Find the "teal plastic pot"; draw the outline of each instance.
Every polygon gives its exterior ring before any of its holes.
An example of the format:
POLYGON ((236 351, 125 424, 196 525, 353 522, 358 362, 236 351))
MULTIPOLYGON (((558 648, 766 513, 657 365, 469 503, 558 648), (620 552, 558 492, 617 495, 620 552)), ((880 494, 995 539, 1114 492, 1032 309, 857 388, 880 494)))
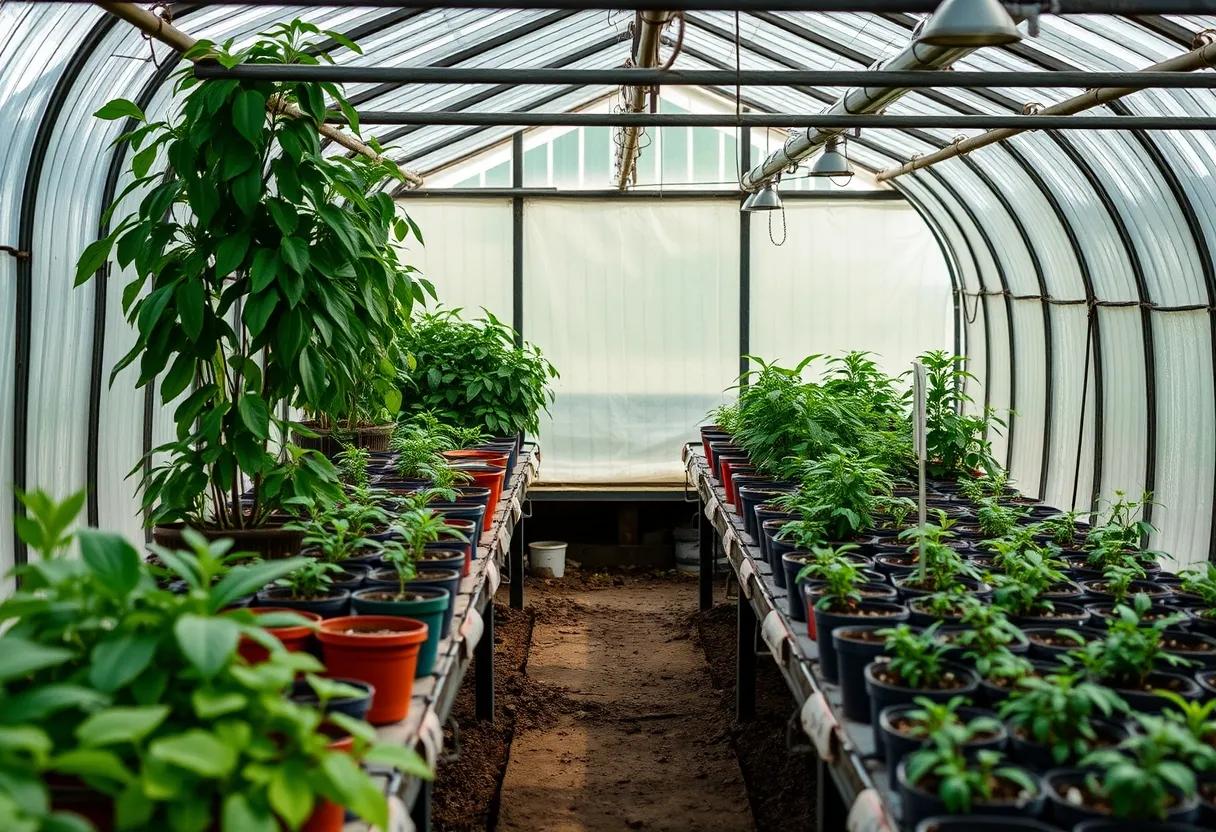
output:
POLYGON ((415 679, 432 673, 442 635, 442 625, 451 603, 451 595, 447 589, 431 587, 409 587, 406 592, 413 597, 407 600, 367 597, 379 595, 392 595, 396 591, 391 588, 369 588, 356 591, 352 596, 352 612, 357 615, 383 615, 405 617, 422 621, 427 625, 427 640, 420 648, 416 666, 415 679))

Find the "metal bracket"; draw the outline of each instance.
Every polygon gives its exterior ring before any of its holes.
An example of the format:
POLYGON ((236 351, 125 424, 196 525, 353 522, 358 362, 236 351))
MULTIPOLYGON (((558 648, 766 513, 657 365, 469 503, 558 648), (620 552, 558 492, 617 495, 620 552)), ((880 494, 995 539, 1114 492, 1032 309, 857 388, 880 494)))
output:
POLYGON ((24 251, 12 246, 0 244, 0 252, 9 254, 19 260, 26 259, 30 259, 31 255, 29 251, 24 251))

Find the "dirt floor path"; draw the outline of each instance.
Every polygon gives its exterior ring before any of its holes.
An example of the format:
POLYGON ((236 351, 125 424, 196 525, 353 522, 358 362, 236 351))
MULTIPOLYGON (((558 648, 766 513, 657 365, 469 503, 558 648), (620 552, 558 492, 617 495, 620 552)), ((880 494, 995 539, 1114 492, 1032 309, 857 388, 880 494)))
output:
POLYGON ((604 832, 626 829, 731 832, 754 829, 748 798, 717 693, 711 683, 702 648, 690 638, 690 617, 696 607, 696 583, 691 581, 665 580, 614 586, 607 591, 577 586, 548 593, 535 608, 524 686, 515 711, 515 732, 500 796, 497 829, 507 832, 604 832))

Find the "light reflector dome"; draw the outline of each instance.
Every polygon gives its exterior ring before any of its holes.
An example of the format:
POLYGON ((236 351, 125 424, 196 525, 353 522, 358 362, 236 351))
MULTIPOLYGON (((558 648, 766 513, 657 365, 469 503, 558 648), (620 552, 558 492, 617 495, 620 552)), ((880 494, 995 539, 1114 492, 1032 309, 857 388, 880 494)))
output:
POLYGON ((828 140, 824 150, 811 166, 807 174, 812 177, 849 179, 854 173, 852 167, 846 156, 839 149, 839 140, 835 138, 828 140))
POLYGON ((999 0, 944 0, 921 30, 917 39, 918 43, 946 47, 974 47, 1009 44, 1020 41, 1022 36, 1009 13, 999 0))
POLYGON ((773 181, 749 196, 740 209, 745 212, 772 211, 781 209, 782 203, 777 190, 777 183, 773 181))

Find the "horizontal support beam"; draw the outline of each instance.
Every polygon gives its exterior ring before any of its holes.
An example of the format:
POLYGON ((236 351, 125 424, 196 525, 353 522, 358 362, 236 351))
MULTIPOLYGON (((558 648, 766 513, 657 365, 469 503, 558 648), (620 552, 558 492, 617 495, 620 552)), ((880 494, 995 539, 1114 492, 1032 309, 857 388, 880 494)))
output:
MULTIPOLYGON (((656 186, 639 185, 625 191, 613 189, 561 190, 541 188, 476 188, 407 190, 393 195, 398 198, 415 199, 502 199, 518 197, 532 199, 610 199, 646 200, 730 200, 736 202, 743 195, 739 189, 658 190, 656 186)), ((903 194, 894 190, 853 191, 837 189, 829 191, 782 191, 782 199, 796 201, 904 201, 903 194)))
MULTIPOLYGON (((936 10, 940 0, 593 0, 589 3, 578 0, 411 0, 359 0, 355 3, 336 0, 297 0, 292 5, 302 7, 379 7, 425 9, 551 9, 647 11, 659 10, 754 11, 788 11, 842 13, 930 13, 936 10)), ((1040 3, 1022 3, 1022 8, 1038 4, 1044 13, 1069 15, 1074 14, 1160 15, 1165 14, 1211 14, 1211 0, 1045 0, 1040 3)), ((282 6, 277 0, 208 0, 207 5, 282 6)))
MULTIPOLYGON (((748 126, 787 128, 949 129, 1090 130, 1216 130, 1216 117, 1157 116, 1044 116, 1011 114, 1001 115, 835 115, 788 113, 700 114, 561 113, 509 112, 414 112, 364 111, 359 114, 361 125, 458 125, 526 127, 549 126, 727 127, 748 126)), ((326 120, 336 123, 345 123, 344 117, 336 113, 326 120)))
POLYGON ((797 70, 702 70, 600 69, 523 69, 480 67, 395 67, 274 64, 244 64, 229 69, 217 64, 195 66, 195 76, 204 79, 234 78, 252 80, 297 81, 326 81, 349 83, 636 86, 790 86, 940 88, 1024 87, 1031 88, 1070 88, 1119 87, 1133 89, 1163 88, 1216 89, 1216 73, 1040 71, 987 72, 847 70, 804 71, 797 70))

